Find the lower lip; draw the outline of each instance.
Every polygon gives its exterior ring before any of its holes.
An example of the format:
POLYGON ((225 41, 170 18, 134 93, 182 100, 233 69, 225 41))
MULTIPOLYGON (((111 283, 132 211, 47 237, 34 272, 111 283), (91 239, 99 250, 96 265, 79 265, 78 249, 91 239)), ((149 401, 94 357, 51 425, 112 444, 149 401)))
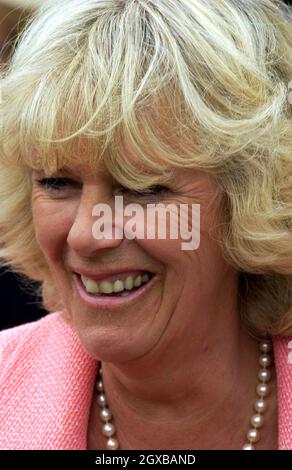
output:
POLYGON ((98 296, 92 295, 85 290, 85 287, 82 282, 80 276, 75 273, 73 273, 74 280, 79 294, 81 298, 87 305, 95 307, 112 308, 126 306, 137 299, 141 297, 148 291, 149 291, 155 281, 156 276, 155 275, 146 283, 141 285, 138 290, 129 291, 128 295, 123 297, 121 296, 110 296, 109 294, 105 296, 98 296))

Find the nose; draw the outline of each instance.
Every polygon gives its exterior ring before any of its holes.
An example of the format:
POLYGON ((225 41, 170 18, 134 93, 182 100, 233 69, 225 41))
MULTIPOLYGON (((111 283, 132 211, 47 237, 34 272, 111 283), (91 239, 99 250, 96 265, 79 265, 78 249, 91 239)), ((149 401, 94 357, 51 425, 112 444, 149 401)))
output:
POLYGON ((82 195, 79 204, 74 215, 74 219, 69 231, 67 238, 67 244, 81 257, 89 258, 95 255, 97 251, 107 248, 116 248, 123 242, 123 229, 122 225, 115 222, 115 213, 113 199, 107 195, 98 195, 96 190, 93 188, 82 195))

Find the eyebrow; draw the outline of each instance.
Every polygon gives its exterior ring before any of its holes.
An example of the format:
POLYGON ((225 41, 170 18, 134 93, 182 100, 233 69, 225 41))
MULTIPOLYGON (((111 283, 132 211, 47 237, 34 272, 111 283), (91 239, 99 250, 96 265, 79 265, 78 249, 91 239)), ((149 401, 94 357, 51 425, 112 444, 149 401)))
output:
MULTIPOLYGON (((91 168, 89 167, 87 168, 86 169, 86 177, 89 173, 90 176, 100 176, 104 178, 112 178, 112 175, 105 169, 104 169, 100 171, 96 170, 96 172, 93 172, 91 168)), ((71 167, 67 165, 64 165, 64 166, 58 169, 58 171, 72 173, 77 176, 80 177, 84 174, 82 170, 81 172, 77 165, 77 167, 71 167)))

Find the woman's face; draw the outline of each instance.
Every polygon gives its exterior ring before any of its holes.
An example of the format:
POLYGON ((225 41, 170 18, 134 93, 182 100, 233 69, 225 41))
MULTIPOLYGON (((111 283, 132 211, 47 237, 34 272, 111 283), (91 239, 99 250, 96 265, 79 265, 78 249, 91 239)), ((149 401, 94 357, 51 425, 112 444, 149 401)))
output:
MULTIPOLYGON (((176 239, 170 237, 170 228, 168 223, 165 238, 142 238, 130 239, 126 237, 98 239, 93 236, 93 224, 98 218, 92 215, 92 208, 102 202, 114 207, 114 183, 105 171, 92 175, 86 163, 78 163, 53 175, 56 179, 54 186, 42 185, 38 182, 47 176, 43 172, 34 170, 32 176, 33 183, 32 200, 33 219, 37 241, 48 262, 53 277, 64 303, 66 317, 75 327, 83 344, 92 355, 104 361, 123 361, 137 358, 159 348, 163 351, 181 338, 180 347, 194 334, 194 330, 203 336, 217 318, 216 305, 226 305, 226 287, 229 280, 235 280, 235 273, 223 259, 220 248, 210 232, 219 221, 219 197, 215 180, 205 173, 190 169, 173 169, 173 181, 167 186, 167 192, 149 196, 138 196, 130 191, 118 194, 124 197, 124 207, 129 203, 140 203, 145 216, 147 204, 154 203, 175 204, 200 205, 200 227, 200 241, 198 249, 182 250, 182 243, 187 241, 180 236, 176 239), (127 296, 111 296, 103 294, 96 305, 92 294, 87 294, 78 273, 90 277, 104 272, 118 273, 124 271, 134 271, 135 280, 140 271, 154 273, 154 277, 127 296)), ((126 216, 122 226, 132 217, 126 216)), ((189 212, 189 227, 192 220, 189 212)))

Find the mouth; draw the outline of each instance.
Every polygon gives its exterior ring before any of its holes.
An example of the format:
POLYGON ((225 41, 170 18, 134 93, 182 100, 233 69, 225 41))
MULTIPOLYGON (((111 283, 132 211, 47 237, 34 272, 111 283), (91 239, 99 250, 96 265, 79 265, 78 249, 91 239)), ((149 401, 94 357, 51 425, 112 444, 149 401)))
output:
POLYGON ((87 305, 91 306, 109 308, 119 307, 128 304, 144 295, 148 291, 151 289, 157 277, 155 273, 145 272, 141 273, 140 282, 136 278, 136 284, 131 283, 122 285, 119 286, 120 292, 111 292, 112 289, 108 285, 104 286, 108 288, 102 288, 103 292, 99 291, 89 292, 90 288, 90 284, 87 284, 86 281, 79 273, 73 272, 73 277, 78 293, 81 298, 87 305))

